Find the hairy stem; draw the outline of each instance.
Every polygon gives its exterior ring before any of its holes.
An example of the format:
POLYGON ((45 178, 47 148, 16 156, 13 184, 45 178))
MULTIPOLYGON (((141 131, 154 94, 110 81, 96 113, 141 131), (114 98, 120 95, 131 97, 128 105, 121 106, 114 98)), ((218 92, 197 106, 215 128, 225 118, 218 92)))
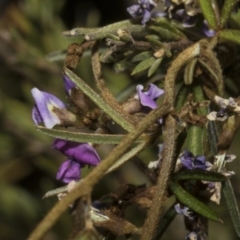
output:
MULTIPOLYGON (((160 171, 158 180, 156 193, 154 197, 152 205, 148 213, 148 215, 143 227, 142 235, 141 236, 141 240, 149 240, 153 239, 156 233, 156 229, 161 215, 168 183, 170 173, 173 167, 174 159, 175 141, 175 137, 176 123, 173 117, 169 116, 166 119, 166 129, 164 133, 164 145, 162 165, 160 171)), ((178 73, 181 68, 190 60, 200 54, 200 43, 196 43, 188 48, 178 55, 178 56, 172 63, 167 72, 164 85, 165 97, 163 105, 168 104, 173 108, 175 99, 175 82, 178 73)))
POLYGON ((163 104, 162 106, 152 111, 137 125, 135 129, 128 134, 126 136, 120 143, 119 145, 115 147, 105 160, 104 160, 83 180, 64 198, 56 204, 40 223, 29 237, 28 240, 37 240, 41 239, 44 235, 53 225, 61 215, 68 207, 73 201, 82 196, 90 194, 94 185, 101 179, 109 168, 125 153, 142 133, 148 129, 148 127, 158 119, 169 113, 172 109, 169 104, 163 104))

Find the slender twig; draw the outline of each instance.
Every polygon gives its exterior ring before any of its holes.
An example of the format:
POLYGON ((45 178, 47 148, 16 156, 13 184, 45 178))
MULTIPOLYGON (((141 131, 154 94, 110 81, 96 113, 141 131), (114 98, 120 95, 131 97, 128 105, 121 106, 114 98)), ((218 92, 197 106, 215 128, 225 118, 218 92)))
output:
MULTIPOLYGON (((163 158, 158 180, 156 194, 154 198, 146 220, 144 224, 142 233, 141 240, 150 240, 154 238, 156 231, 157 226, 162 212, 162 207, 164 203, 165 198, 165 194, 167 187, 169 176, 173 167, 174 158, 175 142, 175 137, 176 123, 172 116, 168 116, 166 119, 166 129, 164 133, 164 143, 163 158)), ((190 60, 200 54, 200 43, 196 43, 185 50, 179 54, 177 58, 173 61, 167 72, 164 85, 165 93, 165 97, 163 105, 169 103, 172 109, 174 107, 175 93, 175 82, 178 73, 183 66, 190 60)))
POLYGON ((37 240, 41 239, 44 235, 53 225, 61 215, 68 207, 73 201, 82 196, 90 194, 93 186, 103 177, 105 173, 109 168, 111 166, 115 163, 115 161, 125 153, 142 133, 148 129, 150 125, 158 119, 169 113, 172 109, 168 103, 167 103, 152 111, 137 125, 135 129, 128 134, 126 136, 120 143, 99 165, 90 172, 88 176, 83 180, 64 198, 55 205, 52 209, 45 217, 36 228, 29 237, 28 240, 37 240))

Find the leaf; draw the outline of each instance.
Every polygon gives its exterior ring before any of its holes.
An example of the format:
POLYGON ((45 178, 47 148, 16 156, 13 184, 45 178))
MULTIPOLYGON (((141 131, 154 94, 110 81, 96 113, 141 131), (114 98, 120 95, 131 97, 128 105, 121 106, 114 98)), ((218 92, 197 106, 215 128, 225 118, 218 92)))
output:
POLYGON ((200 6, 204 16, 208 23, 208 24, 212 29, 216 30, 218 29, 218 25, 217 21, 216 14, 213 8, 212 1, 208 0, 199 0, 198 2, 200 6))
POLYGON ((155 61, 149 69, 148 72, 148 77, 151 77, 155 72, 160 65, 162 61, 163 58, 159 58, 155 60, 155 61))
MULTIPOLYGON (((74 132, 58 129, 49 129, 44 127, 38 126, 37 125, 37 129, 41 132, 45 134, 53 137, 77 142, 86 142, 100 144, 116 144, 120 142, 125 136, 126 135, 120 135, 100 134, 90 133, 74 132)), ((136 142, 144 142, 146 141, 144 137, 140 137, 136 142)))
POLYGON ((197 199, 183 188, 177 182, 173 181, 171 181, 169 186, 171 190, 177 198, 179 201, 181 203, 188 207, 197 213, 211 220, 216 221, 221 221, 219 218, 217 213, 205 204, 197 199))
POLYGON ((154 18, 152 19, 155 26, 156 25, 157 25, 169 30, 174 33, 181 36, 185 37, 185 35, 178 29, 177 29, 175 25, 174 25, 170 22, 168 21, 170 20, 164 17, 160 17, 158 18, 154 18))
POLYGON ((185 85, 191 85, 193 81, 193 77, 195 68, 197 62, 197 58, 195 58, 191 60, 187 65, 184 71, 184 81, 185 85))
POLYGON ((173 175, 173 179, 176 180, 201 180, 213 182, 221 182, 226 180, 226 177, 223 175, 219 173, 215 172, 200 170, 186 170, 188 171, 184 171, 178 172, 173 175))
POLYGON ((240 215, 237 203, 236 198, 234 194, 233 189, 231 183, 229 179, 227 179, 223 184, 223 192, 227 205, 232 221, 236 232, 238 236, 239 238, 240 236, 240 215))
POLYGON ((69 69, 68 68, 64 68, 64 74, 66 74, 69 79, 75 83, 83 92, 86 96, 90 98, 93 102, 107 114, 117 123, 125 129, 125 130, 130 131, 133 129, 133 126, 121 115, 116 112, 109 104, 105 102, 99 94, 98 94, 90 87, 80 78, 73 72, 69 69))
POLYGON ((142 52, 134 56, 131 60, 131 62, 140 62, 144 60, 153 56, 153 52, 151 51, 146 51, 142 52))
POLYGON ((160 35, 162 39, 170 41, 176 41, 181 39, 183 37, 165 28, 156 26, 150 26, 149 29, 154 31, 155 32, 156 32, 160 35))
POLYGON ((203 146, 204 138, 203 140, 204 134, 204 128, 199 126, 190 126, 188 132, 187 145, 187 149, 192 152, 195 156, 198 155, 203 155, 203 146))
POLYGON ((132 75, 134 75, 147 69, 148 68, 154 63, 155 59, 154 57, 149 57, 151 58, 148 58, 138 64, 134 69, 131 74, 132 75))
POLYGON ((239 0, 225 0, 224 3, 224 4, 221 11, 221 15, 220 24, 221 28, 224 28, 227 22, 231 15, 232 11, 234 7, 238 1, 239 0))
POLYGON ((183 84, 179 90, 177 94, 176 101, 175 99, 176 109, 178 111, 180 111, 186 101, 187 97, 189 93, 189 88, 183 84))
POLYGON ((223 30, 218 33, 218 36, 223 39, 229 41, 233 42, 237 44, 240 44, 240 32, 239 30, 227 29, 225 30, 223 30))

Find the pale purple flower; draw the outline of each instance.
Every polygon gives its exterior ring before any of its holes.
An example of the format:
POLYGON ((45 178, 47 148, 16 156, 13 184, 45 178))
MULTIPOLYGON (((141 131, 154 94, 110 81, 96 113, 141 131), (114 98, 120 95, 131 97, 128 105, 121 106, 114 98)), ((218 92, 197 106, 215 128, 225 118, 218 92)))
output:
POLYGON ((177 213, 181 215, 183 215, 187 217, 191 220, 194 220, 194 213, 189 209, 190 208, 185 206, 181 207, 179 203, 175 205, 174 204, 174 208, 177 213))
POLYGON ((76 87, 76 84, 72 81, 65 75, 63 75, 64 87, 67 95, 70 96, 71 94, 71 89, 76 87))
POLYGON ((143 88, 145 88, 141 85, 137 85, 136 89, 137 91, 137 98, 139 99, 142 106, 148 107, 151 109, 153 109, 157 108, 156 100, 162 95, 164 94, 164 90, 163 90, 159 88, 155 85, 154 84, 150 84, 150 86, 148 90, 147 91, 143 91, 143 88))
POLYGON ((127 8, 128 13, 134 18, 140 16, 142 16, 143 17, 142 22, 143 26, 151 17, 151 11, 156 5, 155 1, 153 0, 138 0, 138 4, 135 4, 130 7, 127 8))
POLYGON ((73 160, 79 164, 83 165, 84 164, 91 165, 95 166, 99 164, 100 160, 100 158, 96 151, 90 144, 86 143, 79 143, 71 141, 68 141, 60 139, 55 139, 55 140, 52 145, 53 148, 60 151, 62 153, 68 157, 68 158, 73 160))
POLYGON ((61 121, 54 111, 55 108, 61 109, 65 109, 65 104, 55 96, 45 92, 38 90, 37 88, 33 88, 31 91, 33 97, 35 101, 35 105, 32 111, 32 118, 35 124, 38 125, 43 122, 47 129, 48 128, 52 128, 56 125, 61 123, 61 121))
POLYGON ((206 170, 208 166, 208 162, 206 162, 206 160, 205 156, 196 156, 196 157, 189 151, 185 150, 181 156, 180 155, 180 160, 184 168, 188 169, 189 170, 198 169, 202 170, 206 170))
POLYGON ((73 160, 69 159, 67 159, 67 160, 63 162, 59 168, 56 178, 56 179, 60 180, 65 183, 68 183, 72 181, 78 181, 80 178, 81 169, 81 165, 73 160))

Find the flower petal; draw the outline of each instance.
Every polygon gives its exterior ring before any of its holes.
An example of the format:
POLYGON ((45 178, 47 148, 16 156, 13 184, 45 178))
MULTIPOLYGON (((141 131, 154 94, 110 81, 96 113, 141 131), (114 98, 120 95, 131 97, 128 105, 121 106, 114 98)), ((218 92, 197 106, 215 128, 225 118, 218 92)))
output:
POLYGON ((81 165, 78 163, 72 160, 68 159, 69 160, 64 161, 59 168, 56 178, 56 179, 60 180, 65 183, 68 183, 72 181, 78 181, 80 178, 81 169, 81 165))
POLYGON ((76 84, 69 79, 66 75, 63 75, 64 87, 67 94, 68 95, 72 94, 71 93, 71 89, 77 86, 76 85, 76 84))
POLYGON ((32 118, 36 126, 37 125, 38 125, 42 123, 43 121, 43 120, 39 111, 38 112, 38 108, 35 106, 37 105, 35 105, 32 110, 32 118))
POLYGON ((100 158, 96 151, 90 144, 86 143, 80 143, 69 141, 64 140, 60 139, 55 139, 55 140, 52 145, 53 148, 58 150, 62 153, 70 158, 80 164, 85 164, 92 165, 94 166, 99 164, 100 160, 100 158))
POLYGON ((48 93, 44 92, 41 91, 34 87, 31 91, 33 97, 35 101, 37 110, 33 108, 33 121, 38 124, 41 116, 41 118, 44 124, 47 128, 51 128, 56 125, 61 123, 61 122, 57 115, 53 112, 53 108, 61 108, 59 109, 65 108, 65 106, 63 102, 54 96, 48 93))
POLYGON ((150 84, 150 86, 148 90, 144 92, 141 90, 143 90, 143 86, 141 85, 137 85, 136 89, 138 94, 138 96, 142 105, 148 107, 152 109, 154 109, 158 106, 157 105, 155 101, 155 100, 163 94, 164 94, 164 90, 163 90, 159 88, 155 85, 154 84, 150 84))

